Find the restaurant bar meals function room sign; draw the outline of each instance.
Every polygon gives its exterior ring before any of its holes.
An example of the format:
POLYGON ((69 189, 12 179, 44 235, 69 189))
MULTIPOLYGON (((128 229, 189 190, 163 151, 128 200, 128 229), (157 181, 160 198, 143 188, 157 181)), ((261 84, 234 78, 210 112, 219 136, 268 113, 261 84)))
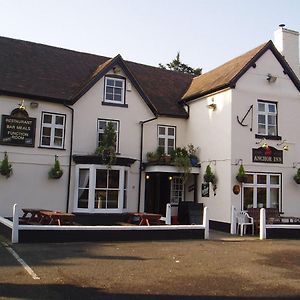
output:
POLYGON ((1 128, 1 133, 0 142, 1 144, 17 146, 34 147, 35 137, 36 118, 23 117, 19 117, 6 115, 2 115, 1 128))

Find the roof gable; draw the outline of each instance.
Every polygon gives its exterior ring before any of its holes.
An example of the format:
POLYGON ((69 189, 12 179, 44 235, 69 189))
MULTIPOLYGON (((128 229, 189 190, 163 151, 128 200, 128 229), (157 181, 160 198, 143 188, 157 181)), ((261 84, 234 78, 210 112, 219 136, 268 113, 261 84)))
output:
POLYGON ((71 105, 75 103, 89 89, 116 64, 120 65, 142 97, 153 112, 158 115, 163 115, 187 118, 187 113, 179 101, 193 78, 189 75, 126 61, 119 55, 114 58, 110 58, 96 55, 49 46, 30 42, 0 37, 0 91, 2 94, 60 103, 71 105))
POLYGON ((226 88, 234 88, 237 82, 251 67, 255 67, 256 61, 268 50, 270 50, 282 66, 284 72, 288 75, 299 91, 300 91, 300 84, 299 80, 284 58, 275 47, 272 41, 269 41, 249 51, 242 55, 231 60, 211 71, 194 78, 189 88, 181 99, 186 102, 187 102, 192 100, 226 88))

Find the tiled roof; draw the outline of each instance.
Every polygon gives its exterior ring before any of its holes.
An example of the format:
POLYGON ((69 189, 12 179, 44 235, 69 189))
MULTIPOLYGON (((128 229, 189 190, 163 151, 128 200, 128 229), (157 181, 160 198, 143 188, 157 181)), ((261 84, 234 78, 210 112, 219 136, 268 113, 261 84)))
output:
POLYGON ((182 98, 186 102, 226 88, 234 88, 239 79, 250 67, 254 67, 257 60, 268 50, 272 51, 272 52, 282 66, 285 73, 288 74, 291 79, 300 92, 300 83, 297 77, 281 54, 280 54, 271 40, 249 51, 242 55, 237 57, 214 69, 197 77, 193 78, 192 83, 182 98))
MULTIPOLYGON (((59 48, 35 43, 8 38, 0 37, 0 91, 4 94, 56 102, 61 102, 67 104, 73 104, 99 77, 106 69, 114 59, 106 57, 59 48)), ((187 113, 179 103, 179 101, 193 78, 189 75, 126 61, 125 64, 133 76, 140 88, 144 93, 144 97, 148 105, 155 109, 155 114, 183 117, 187 117, 187 113)))

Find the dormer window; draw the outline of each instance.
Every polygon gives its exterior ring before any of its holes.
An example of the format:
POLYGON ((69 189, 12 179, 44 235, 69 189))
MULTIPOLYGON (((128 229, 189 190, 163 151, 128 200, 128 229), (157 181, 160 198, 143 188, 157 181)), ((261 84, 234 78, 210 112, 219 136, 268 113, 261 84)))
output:
POLYGON ((125 104, 125 79, 117 77, 118 78, 112 77, 105 77, 105 84, 104 99, 104 103, 108 103, 112 104, 123 105, 125 104))

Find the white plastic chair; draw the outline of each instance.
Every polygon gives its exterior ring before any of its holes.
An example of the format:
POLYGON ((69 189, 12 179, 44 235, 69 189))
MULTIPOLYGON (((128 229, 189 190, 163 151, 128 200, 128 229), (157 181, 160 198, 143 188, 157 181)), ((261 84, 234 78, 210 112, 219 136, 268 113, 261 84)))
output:
POLYGON ((242 235, 246 234, 246 228, 249 224, 252 228, 252 235, 254 235, 254 219, 251 217, 250 217, 248 213, 244 211, 242 211, 237 214, 237 233, 238 233, 240 229, 240 236, 244 236, 242 235))

